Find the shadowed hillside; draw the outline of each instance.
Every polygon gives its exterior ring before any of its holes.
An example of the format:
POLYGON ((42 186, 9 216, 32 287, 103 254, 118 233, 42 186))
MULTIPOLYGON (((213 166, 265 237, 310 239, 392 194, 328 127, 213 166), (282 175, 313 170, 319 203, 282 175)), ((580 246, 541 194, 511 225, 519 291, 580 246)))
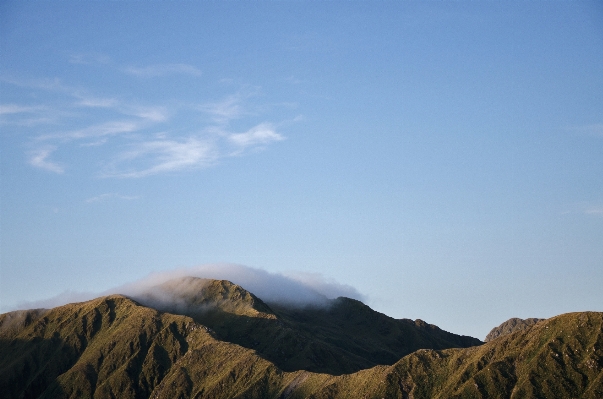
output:
POLYGON ((194 317, 159 311, 118 295, 46 310, 19 311, 0 315, 0 391, 5 398, 260 398, 468 398, 485 397, 536 398, 603 398, 603 314, 592 312, 566 314, 540 322, 529 329, 514 332, 477 347, 435 350, 410 348, 427 343, 436 348, 447 343, 464 344, 474 342, 470 338, 453 335, 420 321, 394 320, 373 311, 358 301, 340 298, 323 307, 289 308, 268 305, 236 285, 224 281, 190 280, 186 284, 201 284, 205 291, 190 300, 201 307, 178 305, 181 313, 190 312, 194 317), (305 362, 315 367, 346 367, 395 355, 395 351, 413 351, 391 362, 345 374, 337 372, 312 372, 293 365, 305 362))

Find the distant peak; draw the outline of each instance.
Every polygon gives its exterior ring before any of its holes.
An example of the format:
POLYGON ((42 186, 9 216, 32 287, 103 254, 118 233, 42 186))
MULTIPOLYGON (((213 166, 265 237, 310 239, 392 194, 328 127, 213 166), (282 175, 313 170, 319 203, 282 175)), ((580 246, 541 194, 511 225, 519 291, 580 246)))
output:
POLYGON ((532 327, 532 326, 541 321, 546 319, 534 318, 523 319, 519 318, 512 318, 502 323, 502 324, 497 327, 493 328, 485 338, 484 342, 488 342, 499 337, 518 331, 525 330, 532 327))

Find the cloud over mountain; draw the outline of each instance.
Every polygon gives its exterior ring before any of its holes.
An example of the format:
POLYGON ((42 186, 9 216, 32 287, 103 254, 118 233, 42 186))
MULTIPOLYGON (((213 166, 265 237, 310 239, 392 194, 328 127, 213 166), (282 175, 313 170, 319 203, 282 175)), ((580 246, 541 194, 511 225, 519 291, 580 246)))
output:
POLYGON ((192 267, 152 273, 143 279, 112 288, 100 293, 88 293, 68 291, 51 298, 39 301, 25 302, 18 305, 18 309, 49 308, 58 306, 68 303, 89 300, 101 295, 118 294, 134 297, 140 296, 154 289, 158 286, 170 280, 187 276, 220 280, 228 280, 246 289, 264 301, 281 303, 291 305, 319 304, 324 303, 325 298, 332 299, 342 296, 364 301, 365 297, 352 286, 341 284, 320 274, 300 273, 293 273, 289 275, 273 273, 257 268, 242 265, 230 264, 208 264, 192 267))
POLYGON ((126 295, 136 295, 172 279, 188 276, 220 280, 227 280, 241 286, 266 302, 281 302, 292 304, 321 303, 325 297, 330 299, 342 296, 360 300, 365 299, 356 289, 350 286, 341 284, 317 274, 305 274, 285 275, 247 266, 232 264, 211 264, 150 274, 149 276, 138 281, 112 289, 109 293, 118 293, 126 295))

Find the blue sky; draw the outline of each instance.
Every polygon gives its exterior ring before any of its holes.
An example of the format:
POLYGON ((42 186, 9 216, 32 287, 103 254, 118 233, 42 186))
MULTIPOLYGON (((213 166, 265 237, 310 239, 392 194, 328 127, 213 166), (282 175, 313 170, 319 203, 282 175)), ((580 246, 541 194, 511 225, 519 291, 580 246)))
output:
POLYGON ((355 288, 372 308, 397 318, 421 318, 450 331, 484 338, 489 329, 512 317, 547 317, 570 311, 603 310, 603 94, 603 6, 597 2, 66 2, 1 2, 0 7, 0 111, 1 233, 0 304, 3 311, 69 291, 101 291, 143 278, 150 273, 226 262, 286 275, 303 273, 355 288))

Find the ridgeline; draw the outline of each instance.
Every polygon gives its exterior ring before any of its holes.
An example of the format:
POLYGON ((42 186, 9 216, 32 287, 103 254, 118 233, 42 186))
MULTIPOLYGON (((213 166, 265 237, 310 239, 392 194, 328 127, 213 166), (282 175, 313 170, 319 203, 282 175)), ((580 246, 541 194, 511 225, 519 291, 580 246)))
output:
POLYGON ((135 299, 114 295, 46 310, 40 309, 0 314, 0 392, 7 398, 385 398, 603 398, 603 313, 591 312, 565 314, 504 333, 484 344, 475 338, 452 334, 419 320, 396 320, 374 311, 359 301, 343 298, 302 306, 266 303, 242 288, 227 281, 186 278, 166 283, 135 299))

